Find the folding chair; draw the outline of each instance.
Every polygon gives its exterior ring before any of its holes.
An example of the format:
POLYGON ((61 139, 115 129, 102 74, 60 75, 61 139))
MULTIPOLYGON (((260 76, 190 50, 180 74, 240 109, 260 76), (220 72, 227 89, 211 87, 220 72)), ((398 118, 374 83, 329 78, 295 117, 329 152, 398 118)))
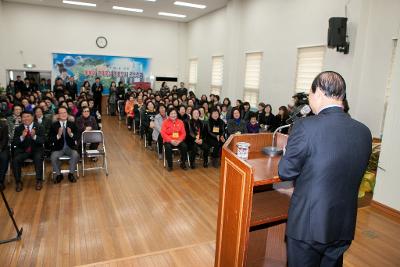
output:
MULTIPOLYGON (((163 145, 163 160, 164 168, 165 168, 167 164, 166 159, 165 152, 165 148, 163 145)), ((172 154, 174 157, 174 153, 179 152, 179 149, 175 147, 176 148, 172 148, 172 154)), ((188 166, 191 167, 190 164, 190 162, 189 153, 185 153, 187 154, 187 158, 188 166)), ((180 159, 176 160, 178 161, 172 161, 175 162, 180 162, 180 159)))
MULTIPOLYGON (((66 162, 70 160, 71 158, 68 156, 65 155, 58 158, 61 162, 66 162)), ((79 161, 76 166, 76 171, 75 171, 77 174, 78 179, 79 177, 79 161)), ((64 174, 69 173, 69 169, 61 169, 61 174, 64 174)), ((54 177, 56 173, 53 169, 52 174, 52 180, 54 180, 54 177)))
POLYGON ((89 131, 84 131, 82 134, 81 140, 82 150, 82 173, 84 177, 85 171, 91 170, 104 169, 106 173, 106 176, 108 176, 108 168, 106 154, 106 149, 104 139, 104 135, 102 131, 98 130, 93 130, 89 131), (100 155, 103 159, 103 165, 97 167, 85 168, 85 157, 90 158, 99 157, 100 155), (99 148, 92 150, 86 148, 87 143, 88 144, 92 144, 93 143, 99 143, 100 148, 99 148))
MULTIPOLYGON (((45 162, 43 159, 42 166, 42 181, 45 181, 45 162)), ((22 173, 22 176, 36 176, 36 172, 35 171, 31 173, 22 173)), ((31 159, 27 159, 23 162, 26 164, 34 163, 33 162, 33 160, 31 159)))
MULTIPOLYGON (((11 183, 11 176, 12 170, 11 172, 12 167, 13 153, 11 146, 9 147, 10 155, 9 167, 7 171, 7 175, 8 177, 6 181, 8 182, 6 183, 11 183)), ((45 181, 45 160, 43 160, 42 167, 42 181, 45 181)), ((28 173, 22 173, 21 171, 21 176, 36 176, 36 172, 28 173)), ((23 162, 26 164, 34 163, 33 162, 33 160, 31 159, 27 159, 23 162)))

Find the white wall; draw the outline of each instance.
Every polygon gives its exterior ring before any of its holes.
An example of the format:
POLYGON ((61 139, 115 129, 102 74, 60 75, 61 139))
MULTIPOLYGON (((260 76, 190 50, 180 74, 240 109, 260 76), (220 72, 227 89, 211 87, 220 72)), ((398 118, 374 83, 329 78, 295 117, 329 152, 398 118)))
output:
MULTIPOLYGON (((228 96, 234 99, 243 97, 245 52, 262 51, 264 55, 262 65, 260 101, 271 103, 276 110, 278 106, 287 104, 294 93, 297 47, 326 44, 329 17, 338 16, 345 16, 345 4, 348 0, 331 0, 327 1, 313 0, 294 0, 290 1, 272 0, 231 0, 226 8, 200 18, 188 24, 188 58, 199 58, 198 93, 209 93, 211 78, 211 55, 223 54, 225 58, 225 72, 222 96, 228 96)), ((348 6, 348 29, 350 44, 350 53, 345 55, 328 48, 325 59, 323 70, 334 70, 342 74, 347 81, 349 102, 352 116, 368 125, 374 136, 379 136, 382 117, 384 92, 390 60, 391 39, 398 29, 400 22, 400 0, 351 0, 348 6)))
POLYGON ((196 90, 196 93, 204 91, 204 88, 209 88, 211 83, 212 56, 224 55, 226 47, 225 46, 225 42, 219 41, 224 39, 228 36, 225 30, 227 25, 226 16, 226 9, 224 8, 214 12, 210 15, 201 17, 193 24, 188 32, 188 54, 189 59, 198 58, 198 82, 196 90), (218 24, 218 28, 214 26, 218 24), (196 50, 196 53, 192 52, 196 50))
POLYGON ((373 199, 396 210, 400 211, 400 195, 399 191, 400 185, 399 174, 398 170, 399 164, 399 157, 400 139, 398 136, 400 129, 400 114, 398 111, 400 108, 400 102, 398 101, 400 98, 400 46, 398 44, 396 54, 395 67, 393 74, 392 88, 386 117, 379 164, 382 169, 378 169, 376 184, 373 199))
MULTIPOLYGON (((2 56, 1 63, 8 69, 21 69, 24 63, 32 63, 36 64, 38 70, 51 70, 52 58, 52 53, 57 52, 125 56, 152 57, 152 71, 155 76, 179 76, 183 79, 185 78, 186 40, 186 25, 182 23, 129 16, 117 15, 47 7, 9 3, 3 3, 3 21, 7 30, 7 42, 2 42, 7 53, 2 56), (95 41, 100 34, 106 36, 108 40, 108 46, 104 49, 97 48, 95 41), (25 62, 18 51, 24 51, 25 62)), ((3 72, 0 68, 0 82, 4 82, 3 72)))
POLYGON ((365 43, 365 48, 363 56, 363 62, 354 67, 359 68, 361 78, 358 85, 359 95, 358 93, 359 103, 353 111, 357 118, 362 121, 371 128, 371 130, 376 137, 380 137, 384 108, 384 103, 385 93, 390 66, 392 49, 392 37, 399 37, 400 17, 400 1, 396 0, 374 0, 370 1, 368 22, 366 34, 366 38, 359 40, 365 43))

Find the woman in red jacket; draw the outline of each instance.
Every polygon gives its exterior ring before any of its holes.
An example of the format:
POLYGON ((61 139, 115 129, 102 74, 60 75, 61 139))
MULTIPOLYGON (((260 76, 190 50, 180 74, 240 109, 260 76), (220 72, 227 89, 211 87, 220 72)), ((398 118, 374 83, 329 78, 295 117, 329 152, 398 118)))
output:
POLYGON ((178 148, 180 152, 181 158, 181 162, 180 166, 183 170, 187 169, 186 165, 187 155, 187 147, 184 141, 186 136, 185 128, 184 124, 181 120, 177 119, 177 112, 174 108, 168 111, 168 118, 163 122, 161 130, 161 134, 163 139, 165 150, 165 155, 168 165, 168 171, 172 171, 173 162, 172 161, 172 148, 178 148))

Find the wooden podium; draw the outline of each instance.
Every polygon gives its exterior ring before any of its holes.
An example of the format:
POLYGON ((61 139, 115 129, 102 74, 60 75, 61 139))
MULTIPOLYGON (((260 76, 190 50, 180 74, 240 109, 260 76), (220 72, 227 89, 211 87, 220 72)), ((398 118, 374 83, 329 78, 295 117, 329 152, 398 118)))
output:
MULTIPOLYGON (((284 241, 289 202, 290 198, 288 194, 281 193, 274 189, 273 185, 281 182, 278 176, 278 165, 280 157, 268 157, 261 152, 262 148, 272 144, 272 133, 256 134, 232 135, 223 146, 221 167, 219 205, 215 262, 215 267, 262 266, 286 266, 286 246, 284 241), (249 160, 241 160, 236 156, 238 142, 245 142, 250 143, 249 160)), ((287 142, 287 135, 277 134, 276 138, 278 147, 283 147, 287 142)))

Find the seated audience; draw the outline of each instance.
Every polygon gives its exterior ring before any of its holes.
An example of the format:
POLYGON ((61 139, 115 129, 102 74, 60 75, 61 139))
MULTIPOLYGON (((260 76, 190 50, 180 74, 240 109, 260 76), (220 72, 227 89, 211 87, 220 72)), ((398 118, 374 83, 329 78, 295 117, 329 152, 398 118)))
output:
POLYGON ((167 118, 166 112, 166 108, 165 106, 161 104, 158 108, 158 114, 155 116, 154 123, 153 131, 152 136, 154 141, 157 141, 158 145, 158 157, 160 160, 162 159, 163 143, 161 132, 162 124, 167 118))
POLYGON ((78 110, 78 109, 74 103, 74 101, 70 99, 69 99, 65 102, 67 102, 67 105, 71 115, 75 117, 77 116, 78 110))
POLYGON ((270 104, 267 104, 264 109, 265 116, 264 123, 264 127, 266 127, 268 131, 273 131, 274 127, 275 129, 276 120, 274 114, 272 112, 272 108, 270 104))
POLYGON ((221 103, 226 106, 227 112, 226 119, 227 121, 231 119, 232 109, 231 102, 229 98, 224 98, 223 102, 221 103))
POLYGON ((187 122, 189 119, 189 117, 187 113, 186 112, 186 107, 184 105, 180 105, 178 108, 178 119, 182 120, 183 122, 187 122))
POLYGON ((24 111, 33 112, 34 106, 35 105, 30 104, 28 99, 24 98, 23 100, 22 98, 22 103, 23 109, 24 111))
POLYGON ((144 104, 143 99, 143 95, 139 94, 137 98, 137 101, 134 105, 134 122, 137 130, 138 129, 139 129, 141 138, 143 138, 144 133, 143 130, 144 129, 140 129, 140 125, 142 114, 144 104))
POLYGON ((91 116, 93 116, 95 118, 99 128, 100 129, 102 128, 101 119, 101 115, 99 111, 95 106, 95 102, 94 99, 89 99, 88 104, 91 112, 91 116))
POLYGON ((13 171, 16 183, 16 191, 19 192, 23 190, 23 184, 21 178, 21 169, 25 160, 32 159, 35 167, 36 179, 36 190, 41 190, 42 188, 43 171, 44 151, 44 147, 45 137, 43 129, 39 124, 33 121, 33 114, 28 111, 22 111, 22 124, 18 126, 15 130, 12 146, 13 146, 13 171))
POLYGON ((206 126, 199 118, 200 113, 198 109, 194 109, 192 112, 192 117, 189 121, 188 126, 188 132, 187 136, 186 141, 188 148, 189 153, 190 167, 195 170, 195 159, 198 151, 200 148, 203 152, 204 161, 203 162, 203 166, 205 169, 208 165, 208 155, 209 153, 205 138, 206 138, 207 132, 206 126))
POLYGON ((265 107, 266 105, 262 102, 260 102, 258 106, 257 118, 256 119, 260 126, 261 125, 265 125, 265 107))
POLYGON ((216 168, 219 166, 219 162, 220 152, 222 146, 225 141, 225 127, 224 122, 220 119, 220 115, 217 109, 213 109, 211 112, 211 115, 208 121, 207 123, 206 121, 207 127, 207 132, 206 141, 209 149, 213 148, 213 151, 211 155, 212 159, 212 166, 216 168))
POLYGON ((11 81, 10 79, 9 84, 6 89, 6 94, 10 94, 13 95, 16 93, 17 89, 15 85, 15 83, 12 79, 11 81))
POLYGON ((205 111, 203 107, 200 107, 199 109, 200 115, 199 119, 202 121, 206 122, 206 120, 207 122, 209 118, 208 117, 205 113, 205 111))
MULTIPOLYGON (((282 126, 287 125, 286 121, 289 117, 288 112, 288 110, 286 106, 282 106, 279 108, 279 112, 276 117, 275 124, 275 129, 282 126)), ((281 133, 286 134, 288 133, 288 128, 286 128, 281 130, 281 133)))
POLYGON ((45 138, 46 142, 47 141, 49 137, 49 134, 52 123, 53 116, 51 115, 44 115, 43 109, 39 106, 34 109, 34 122, 38 123, 43 129, 45 138))
POLYGON ((246 123, 249 122, 250 118, 250 106, 249 102, 245 102, 244 101, 243 106, 241 113, 241 117, 246 123))
POLYGON ((191 106, 187 106, 186 109, 186 115, 188 116, 188 120, 190 120, 192 115, 191 116, 193 109, 193 107, 191 106))
POLYGON ((228 110, 226 105, 224 103, 221 107, 221 113, 220 117, 224 122, 226 125, 228 121, 227 117, 228 119, 228 110))
POLYGON ((177 119, 177 113, 175 109, 173 109, 168 111, 168 118, 163 122, 161 130, 161 134, 163 139, 163 143, 165 150, 165 156, 167 161, 168 167, 168 171, 172 171, 173 166, 172 158, 173 148, 178 148, 180 152, 181 156, 181 161, 180 166, 183 170, 187 169, 186 165, 187 157, 187 147, 184 141, 186 136, 185 128, 184 124, 181 120, 177 119))
POLYGON ((146 109, 143 115, 142 126, 144 130, 144 133, 147 139, 147 146, 149 150, 152 150, 152 134, 154 126, 154 120, 157 113, 156 112, 153 102, 149 101, 148 103, 147 101, 146 109))
POLYGON ((251 112, 250 115, 250 121, 247 125, 247 132, 250 133, 259 133, 260 131, 260 126, 257 120, 257 118, 258 114, 251 112))
POLYGON ((134 118, 134 106, 135 102, 134 101, 134 97, 131 95, 127 101, 126 100, 125 107, 125 113, 127 117, 127 121, 128 129, 131 130, 133 126, 134 118))
POLYGON ((55 183, 60 183, 63 178, 60 168, 60 163, 59 157, 66 156, 70 157, 69 164, 69 169, 68 178, 70 182, 77 182, 74 174, 76 170, 76 166, 79 160, 79 155, 77 151, 77 141, 79 137, 77 127, 74 122, 68 121, 68 115, 67 108, 63 107, 59 107, 57 113, 58 117, 58 121, 52 124, 50 132, 50 138, 52 146, 51 161, 53 170, 56 174, 56 178, 55 183))
POLYGON ((8 128, 10 140, 9 141, 11 142, 13 140, 15 128, 19 126, 21 124, 22 118, 21 119, 22 108, 20 105, 16 104, 13 107, 13 111, 12 115, 7 118, 8 128))
MULTIPOLYGON (((81 154, 82 150, 82 133, 85 131, 99 130, 98 125, 95 118, 94 117, 90 115, 90 108, 85 106, 82 110, 82 115, 76 119, 76 124, 78 131, 78 138, 77 142, 78 146, 78 153, 81 154)), ((99 143, 92 143, 89 145, 89 149, 94 150, 98 147, 99 143)))
POLYGON ((247 124, 243 118, 242 120, 239 109, 235 108, 231 111, 233 112, 233 117, 232 119, 228 121, 227 128, 227 137, 228 137, 233 134, 236 134, 247 133, 247 124))

